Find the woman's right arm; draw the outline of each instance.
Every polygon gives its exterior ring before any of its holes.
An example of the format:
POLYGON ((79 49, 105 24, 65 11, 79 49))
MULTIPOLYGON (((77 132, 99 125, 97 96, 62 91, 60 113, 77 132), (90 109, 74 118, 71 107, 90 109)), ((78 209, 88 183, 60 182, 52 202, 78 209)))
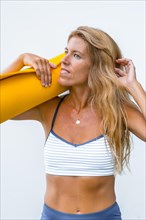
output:
POLYGON ((22 57, 24 55, 22 54, 18 56, 16 60, 15 60, 7 67, 2 71, 2 75, 4 73, 14 72, 19 71, 24 65, 22 57))
MULTIPOLYGON (((30 66, 35 70, 36 74, 36 75, 41 82, 42 86, 46 87, 50 86, 52 81, 51 72, 50 68, 56 68, 56 65, 51 63, 46 59, 36 55, 29 53, 26 53, 19 55, 17 59, 12 62, 2 73, 14 72, 19 71, 22 67, 26 66, 30 66)), ((33 108, 13 118, 15 120, 36 120, 41 122, 42 121, 41 110, 40 105, 33 108)))
POLYGON ((30 66, 34 69, 39 80, 41 80, 42 86, 48 87, 47 86, 51 85, 52 81, 51 72, 50 73, 50 68, 56 68, 56 65, 51 63, 46 59, 41 57, 34 54, 29 53, 25 53, 20 55, 19 55, 17 59, 10 64, 3 72, 2 70, 2 74, 4 73, 15 72, 19 71, 22 67, 26 66, 30 66))

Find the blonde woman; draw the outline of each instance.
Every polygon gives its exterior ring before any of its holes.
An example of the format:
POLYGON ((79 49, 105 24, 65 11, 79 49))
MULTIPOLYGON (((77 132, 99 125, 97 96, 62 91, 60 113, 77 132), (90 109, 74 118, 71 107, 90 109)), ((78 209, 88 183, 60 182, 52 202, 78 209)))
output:
MULTIPOLYGON (((120 209, 116 201, 116 197, 114 189, 115 173, 121 173, 125 165, 128 165, 130 153, 130 132, 134 133, 137 137, 146 142, 146 110, 145 106, 146 94, 142 87, 136 78, 135 68, 133 62, 129 59, 122 58, 120 50, 114 40, 108 34, 98 29, 84 26, 78 28, 70 34, 65 52, 66 54, 61 63, 61 70, 58 82, 68 87, 70 92, 62 98, 57 97, 42 104, 14 118, 19 120, 30 119, 38 120, 42 124, 46 137, 44 148, 44 158, 46 170, 46 191, 44 205, 41 220, 121 220, 121 214, 120 209), (137 106, 130 100, 129 94, 134 98, 137 106)), ((51 86, 51 67, 56 68, 45 59, 33 54, 26 53, 20 55, 4 72, 16 71, 20 69, 25 65, 31 65, 36 71, 37 77, 41 80, 42 86, 51 86)))

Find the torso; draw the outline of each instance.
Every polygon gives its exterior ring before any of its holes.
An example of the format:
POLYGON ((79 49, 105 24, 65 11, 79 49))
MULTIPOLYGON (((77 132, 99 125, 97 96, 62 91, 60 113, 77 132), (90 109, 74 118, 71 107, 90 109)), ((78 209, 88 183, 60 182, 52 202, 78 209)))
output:
POLYGON ((45 197, 45 204, 55 209, 63 212, 72 213, 87 213, 100 211, 110 206, 115 202, 114 183, 114 178, 113 176, 103 177, 75 177, 61 176, 57 176, 47 175, 46 178, 47 182, 46 186, 47 185, 45 197))
MULTIPOLYGON (((84 176, 63 176, 46 174, 46 185, 45 204, 55 209, 63 212, 72 213, 87 213, 99 211, 104 209, 115 203, 114 182, 114 176, 84 176)), ((61 137, 69 142, 76 144, 81 144, 93 139, 98 136, 102 134, 101 118, 97 117, 96 113, 92 111, 91 115, 91 108, 84 109, 80 118, 81 122, 80 125, 76 125, 73 115, 74 113, 69 107, 68 109, 64 100, 60 107, 53 129, 54 132, 61 137), (90 124, 90 129, 88 128, 90 124)), ((43 113, 44 117, 44 129, 47 137, 50 131, 51 127, 52 120, 55 110, 60 99, 57 98, 51 101, 53 102, 50 104, 51 108, 44 107, 43 113)))

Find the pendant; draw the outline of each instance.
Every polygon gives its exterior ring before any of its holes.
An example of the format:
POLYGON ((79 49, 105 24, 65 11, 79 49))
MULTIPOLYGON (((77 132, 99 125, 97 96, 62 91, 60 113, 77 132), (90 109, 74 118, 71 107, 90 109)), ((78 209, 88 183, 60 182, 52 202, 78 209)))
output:
POLYGON ((78 118, 76 121, 77 126, 78 125, 80 124, 80 120, 78 118))

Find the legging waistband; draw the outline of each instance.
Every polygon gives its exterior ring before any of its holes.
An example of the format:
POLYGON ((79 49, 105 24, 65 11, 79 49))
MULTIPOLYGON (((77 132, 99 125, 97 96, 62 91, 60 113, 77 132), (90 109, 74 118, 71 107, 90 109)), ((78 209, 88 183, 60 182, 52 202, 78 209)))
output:
POLYGON ((120 209, 116 201, 114 204, 107 208, 101 211, 91 213, 83 214, 74 214, 66 213, 59 211, 47 206, 48 205, 44 204, 42 215, 42 216, 41 220, 121 220, 121 214, 120 209))

